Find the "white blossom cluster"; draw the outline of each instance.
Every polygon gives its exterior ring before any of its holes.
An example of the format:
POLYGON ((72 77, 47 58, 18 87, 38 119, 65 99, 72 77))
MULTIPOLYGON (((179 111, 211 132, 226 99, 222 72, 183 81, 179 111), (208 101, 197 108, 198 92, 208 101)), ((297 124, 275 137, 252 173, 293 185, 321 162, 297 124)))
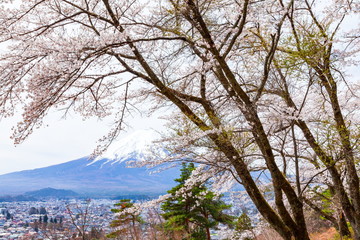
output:
MULTIPOLYGON (((266 193, 277 187, 288 196, 298 196, 298 187, 304 194, 322 183, 331 183, 334 171, 339 171, 340 181, 344 181, 344 186, 337 185, 348 193, 354 183, 350 180, 359 169, 356 160, 359 156, 359 96, 358 71, 360 44, 358 20, 354 25, 351 20, 359 19, 359 1, 332 0, 306 1, 237 1, 233 0, 211 1, 154 1, 32 0, 0 1, 0 46, 5 48, 0 53, 0 118, 8 117, 21 110, 23 118, 14 129, 13 138, 16 143, 22 142, 37 128, 42 126, 44 117, 53 110, 62 110, 65 114, 77 112, 85 119, 113 117, 113 125, 100 141, 96 154, 102 153, 127 126, 129 116, 141 106, 148 115, 165 108, 173 112, 167 117, 169 132, 153 146, 164 149, 163 153, 146 152, 150 156, 135 165, 165 168, 181 162, 193 162, 199 165, 180 194, 184 194, 197 182, 209 181, 218 194, 227 191, 235 182, 251 185, 254 189, 247 189, 253 200, 263 201, 263 207, 272 199, 266 193), (288 188, 282 188, 273 178, 279 178, 288 188), (257 176, 260 171, 268 180, 257 176), (328 171, 333 165, 336 170, 328 171)), ((277 200, 296 206, 285 197, 277 200)), ((277 210, 273 208, 276 216, 280 216, 277 210)))

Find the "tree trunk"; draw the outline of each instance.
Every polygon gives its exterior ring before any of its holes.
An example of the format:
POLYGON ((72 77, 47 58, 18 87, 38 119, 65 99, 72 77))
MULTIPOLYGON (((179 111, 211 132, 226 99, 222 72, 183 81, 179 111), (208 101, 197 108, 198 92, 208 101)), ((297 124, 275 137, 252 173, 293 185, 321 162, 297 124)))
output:
POLYGON ((210 230, 207 226, 206 228, 207 240, 211 240, 210 230))
POLYGON ((351 236, 351 234, 347 224, 347 222, 344 215, 342 211, 341 211, 339 216, 338 229, 339 233, 342 239, 344 237, 350 238, 351 236))

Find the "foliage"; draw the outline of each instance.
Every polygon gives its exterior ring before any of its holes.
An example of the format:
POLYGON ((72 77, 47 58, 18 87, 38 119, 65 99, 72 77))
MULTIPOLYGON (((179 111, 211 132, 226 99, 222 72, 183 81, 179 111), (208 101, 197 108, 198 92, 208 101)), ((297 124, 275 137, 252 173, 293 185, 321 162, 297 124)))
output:
POLYGON ((251 221, 251 220, 247 214, 246 213, 242 213, 238 218, 235 224, 235 228, 236 230, 241 232, 243 231, 252 230, 253 228, 251 221))
POLYGON ((206 188, 204 183, 197 182, 193 183, 189 186, 187 182, 195 168, 194 163, 183 163, 182 165, 180 178, 174 180, 179 184, 167 192, 172 195, 163 203, 161 207, 164 212, 163 216, 165 220, 165 228, 170 232, 183 232, 187 239, 210 239, 210 229, 214 229, 219 223, 230 225, 233 225, 233 217, 223 212, 231 207, 225 204, 220 198, 206 188))
POLYGON ((112 232, 107 235, 108 238, 117 238, 119 237, 135 239, 140 239, 139 236, 139 225, 144 222, 140 216, 140 215, 127 212, 127 211, 135 204, 131 203, 130 199, 123 199, 114 205, 120 207, 111 210, 112 212, 117 213, 115 221, 114 219, 110 225, 110 226, 116 230, 112 232))
POLYGON ((360 86, 357 79, 351 77, 349 67, 358 64, 360 48, 359 29, 351 29, 346 21, 359 19, 359 2, 343 0, 317 1, 271 0, 267 1, 231 0, 212 1, 202 0, 123 0, 47 0, 18 0, 16 5, 4 0, 0 10, 0 41, 6 48, 0 54, 0 118, 12 116, 21 107, 23 120, 14 129, 13 138, 16 143, 20 143, 42 124, 45 116, 54 109, 64 110, 65 115, 73 110, 86 118, 93 116, 103 118, 110 115, 114 117, 114 126, 99 144, 100 153, 123 129, 128 117, 141 106, 147 114, 166 106, 173 111, 167 123, 174 133, 163 139, 168 145, 169 156, 150 159, 148 164, 153 165, 187 159, 205 166, 190 178, 212 179, 215 185, 228 187, 233 182, 241 182, 260 214, 284 239, 309 240, 304 213, 304 199, 310 199, 310 186, 326 184, 332 186, 340 208, 354 231, 354 239, 360 240, 360 223, 359 134, 360 118, 358 108, 360 86), (263 191, 265 183, 250 173, 258 170, 266 172, 268 189, 272 189, 274 198, 267 198, 263 191))

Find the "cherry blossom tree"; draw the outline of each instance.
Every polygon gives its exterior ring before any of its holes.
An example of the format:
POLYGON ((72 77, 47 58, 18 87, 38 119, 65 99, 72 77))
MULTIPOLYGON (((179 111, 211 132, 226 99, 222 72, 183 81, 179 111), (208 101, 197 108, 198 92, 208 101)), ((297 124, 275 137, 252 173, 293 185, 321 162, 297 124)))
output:
POLYGON ((333 187, 346 218, 354 229, 355 239, 360 239, 360 195, 358 171, 358 118, 356 110, 358 99, 356 92, 360 86, 346 75, 346 64, 353 64, 358 57, 359 37, 356 32, 346 32, 343 23, 348 18, 358 16, 359 2, 335 0, 320 6, 311 1, 279 0, 260 1, 244 0, 158 0, 154 1, 138 0, 113 1, 109 0, 22 0, 16 1, 3 1, 0 11, 1 41, 6 48, 0 56, 0 117, 10 117, 17 106, 23 106, 23 118, 13 133, 15 143, 20 143, 42 124, 42 120, 51 109, 80 112, 84 117, 96 116, 100 118, 110 115, 114 117, 114 127, 102 140, 102 149, 107 147, 123 128, 128 114, 144 101, 152 103, 149 112, 169 106, 174 109, 170 122, 174 134, 168 139, 174 153, 168 161, 185 158, 204 164, 193 177, 208 179, 211 175, 215 184, 237 181, 241 183, 264 219, 285 239, 309 239, 304 216, 304 198, 312 185, 325 181, 333 187), (267 199, 257 178, 251 171, 265 171, 275 199, 267 199))
MULTIPOLYGON (((358 37, 348 32, 341 32, 346 38, 337 38, 345 18, 351 16, 351 12, 358 13, 358 4, 353 5, 348 3, 340 4, 338 9, 331 9, 332 12, 325 16, 321 16, 316 10, 316 5, 312 2, 305 0, 303 9, 299 11, 292 9, 288 15, 290 35, 283 46, 279 46, 280 51, 286 53, 285 55, 279 54, 279 59, 274 59, 274 65, 278 73, 278 77, 282 83, 276 90, 276 94, 285 100, 287 107, 292 109, 291 114, 294 118, 293 123, 301 133, 300 136, 315 157, 310 161, 316 169, 326 170, 329 175, 330 187, 334 192, 342 207, 342 211, 339 212, 339 228, 341 228, 342 214, 345 213, 355 232, 355 239, 359 239, 359 215, 352 210, 358 209, 359 199, 359 179, 357 166, 358 150, 357 142, 358 126, 357 114, 352 106, 358 99, 355 93, 357 86, 351 87, 351 78, 346 77, 344 70, 350 55, 354 58, 359 49, 358 37), (307 90, 298 103, 290 88, 295 85, 286 78, 293 77, 288 72, 289 67, 298 69, 294 73, 298 73, 302 71, 307 71, 304 77, 307 90), (285 63, 291 62, 292 66, 280 67, 285 63), (297 15, 301 16, 302 21, 297 20, 297 15), (312 112, 305 117, 303 113, 308 113, 312 112), (351 50, 347 51, 348 46, 351 50), (347 45, 344 49, 343 45, 347 45)), ((293 133, 294 154, 297 158, 295 135, 293 133)), ((301 193, 300 180, 296 179, 298 192, 301 193)))

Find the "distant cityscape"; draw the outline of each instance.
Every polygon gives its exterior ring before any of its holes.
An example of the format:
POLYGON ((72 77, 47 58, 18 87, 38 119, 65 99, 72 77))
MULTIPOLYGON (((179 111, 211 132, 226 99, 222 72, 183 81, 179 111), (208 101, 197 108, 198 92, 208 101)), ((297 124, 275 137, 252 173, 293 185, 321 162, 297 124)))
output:
POLYGON ((101 199, 86 200, 76 199, 67 200, 52 199, 36 201, 6 202, 0 203, 0 240, 16 240, 39 239, 77 239, 81 231, 88 234, 99 234, 104 235, 110 232, 110 223, 113 219, 115 215, 111 212, 111 208, 114 208, 115 200, 101 199))
MULTIPOLYGON (((166 220, 163 216, 164 211, 160 205, 149 205, 138 214, 141 220, 136 224, 129 225, 127 215, 124 226, 118 227, 111 224, 119 220, 120 216, 110 211, 115 208, 125 208, 128 204, 119 203, 120 199, 131 199, 129 206, 135 202, 141 202, 149 200, 155 200, 179 183, 175 181, 181 174, 180 166, 164 165, 160 168, 167 169, 159 173, 156 169, 149 169, 145 167, 129 168, 127 161, 143 161, 146 143, 139 141, 139 135, 135 135, 121 142, 105 156, 93 161, 86 157, 46 167, 0 175, 0 240, 75 240, 92 239, 103 240, 112 238, 111 234, 120 229, 123 236, 129 237, 133 235, 138 237, 133 239, 168 239, 167 231, 164 224, 166 220), (115 207, 115 203, 121 204, 115 207)), ((242 198, 236 198, 227 194, 221 199, 231 207, 225 210, 226 214, 237 217, 245 212, 251 216, 254 223, 259 221, 256 211, 252 203, 242 198)), ((227 231, 227 225, 220 223, 220 227, 208 228, 212 240, 223 239, 221 231, 227 231)), ((241 185, 236 185, 233 190, 240 191, 244 190, 241 185)), ((234 230, 230 229, 229 234, 234 230)))

